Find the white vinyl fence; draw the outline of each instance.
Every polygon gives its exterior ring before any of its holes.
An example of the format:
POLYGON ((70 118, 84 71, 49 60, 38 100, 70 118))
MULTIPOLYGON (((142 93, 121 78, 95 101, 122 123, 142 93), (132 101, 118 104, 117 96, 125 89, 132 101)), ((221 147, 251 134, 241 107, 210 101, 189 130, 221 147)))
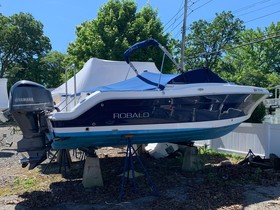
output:
POLYGON ((210 148, 218 151, 225 152, 238 153, 236 154, 246 155, 250 148, 254 154, 257 155, 268 158, 270 153, 273 153, 280 157, 280 124, 271 124, 267 123, 261 124, 248 123, 244 123, 240 125, 240 126, 230 133, 220 138, 215 139, 211 140, 195 142, 197 143, 195 144, 201 146, 206 144, 210 148))

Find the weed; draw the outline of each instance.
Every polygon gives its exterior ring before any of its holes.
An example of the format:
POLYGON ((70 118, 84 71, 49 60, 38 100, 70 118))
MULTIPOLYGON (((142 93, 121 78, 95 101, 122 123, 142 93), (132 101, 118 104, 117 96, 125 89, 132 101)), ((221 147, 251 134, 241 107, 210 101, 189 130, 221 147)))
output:
POLYGON ((198 148, 200 156, 207 156, 206 161, 206 162, 209 161, 209 156, 211 156, 211 159, 224 160, 228 160, 233 163, 237 163, 244 159, 244 157, 235 154, 220 152, 216 151, 212 149, 208 149, 208 145, 204 145, 204 146, 198 148))
POLYGON ((28 177, 22 178, 18 177, 14 179, 13 187, 14 189, 27 191, 31 190, 36 186, 37 182, 36 177, 28 177))

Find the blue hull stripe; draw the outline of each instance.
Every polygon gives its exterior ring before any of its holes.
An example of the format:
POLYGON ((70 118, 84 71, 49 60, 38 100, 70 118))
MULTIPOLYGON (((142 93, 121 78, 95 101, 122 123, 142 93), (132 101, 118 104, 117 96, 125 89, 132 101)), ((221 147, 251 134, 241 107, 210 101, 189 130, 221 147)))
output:
POLYGON ((124 138, 124 135, 134 135, 131 139, 133 144, 161 143, 164 142, 186 142, 190 141, 211 139, 220 137, 230 132, 240 125, 240 123, 232 125, 223 127, 216 128, 198 129, 200 128, 192 129, 186 129, 156 130, 140 130, 124 131, 92 132, 70 133, 65 133, 55 134, 56 137, 52 145, 53 149, 70 149, 86 147, 103 146, 109 146, 126 145, 128 140, 124 138))

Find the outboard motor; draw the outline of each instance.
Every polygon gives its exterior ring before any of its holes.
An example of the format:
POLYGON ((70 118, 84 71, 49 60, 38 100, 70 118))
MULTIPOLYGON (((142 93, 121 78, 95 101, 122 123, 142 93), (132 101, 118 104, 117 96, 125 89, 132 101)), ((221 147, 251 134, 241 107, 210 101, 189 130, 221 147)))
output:
POLYGON ((17 149, 18 152, 27 152, 30 158, 25 158, 21 160, 23 168, 29 163, 29 169, 33 169, 47 158, 47 152, 50 148, 50 143, 47 139, 45 134, 49 132, 46 119, 47 118, 46 114, 54 109, 53 100, 50 91, 43 86, 39 84, 29 81, 22 80, 18 82, 13 85, 10 91, 9 106, 9 110, 14 119, 17 123, 21 130, 24 137, 18 142, 17 149))

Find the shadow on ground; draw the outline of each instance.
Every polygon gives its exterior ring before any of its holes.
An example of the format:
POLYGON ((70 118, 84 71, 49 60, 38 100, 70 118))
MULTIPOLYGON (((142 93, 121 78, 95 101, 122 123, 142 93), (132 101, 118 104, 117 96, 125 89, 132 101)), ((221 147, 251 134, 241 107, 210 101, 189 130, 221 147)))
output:
POLYGON ((15 154, 11 152, 6 152, 0 151, 0 158, 8 158, 13 156, 15 154))
MULTIPOLYGON (((159 196, 152 196, 152 189, 144 175, 136 178, 136 193, 133 192, 133 183, 130 179, 124 186, 124 195, 121 201, 119 201, 124 157, 104 158, 100 158, 101 169, 103 177, 104 187, 98 187, 89 189, 85 189, 82 184, 82 175, 79 162, 73 164, 68 172, 70 176, 68 176, 69 180, 50 184, 50 189, 47 191, 35 191, 22 194, 20 197, 25 199, 17 205, 32 208, 45 208, 51 205, 52 208, 65 209, 77 208, 84 209, 162 209, 215 209, 227 207, 237 209, 256 203, 278 198, 280 195, 280 189, 275 187, 274 194, 247 199, 244 193, 249 188, 245 186, 258 186, 262 188, 269 187, 269 188, 278 183, 280 176, 278 171, 270 170, 265 170, 248 166, 232 165, 222 165, 210 166, 201 171, 193 173, 181 171, 181 160, 177 158, 168 158, 156 160, 144 154, 141 158, 144 164, 159 192, 159 196)), ((58 173, 59 164, 53 164, 49 172, 45 173, 58 173)), ((142 172, 140 165, 134 158, 135 171, 142 172)))

